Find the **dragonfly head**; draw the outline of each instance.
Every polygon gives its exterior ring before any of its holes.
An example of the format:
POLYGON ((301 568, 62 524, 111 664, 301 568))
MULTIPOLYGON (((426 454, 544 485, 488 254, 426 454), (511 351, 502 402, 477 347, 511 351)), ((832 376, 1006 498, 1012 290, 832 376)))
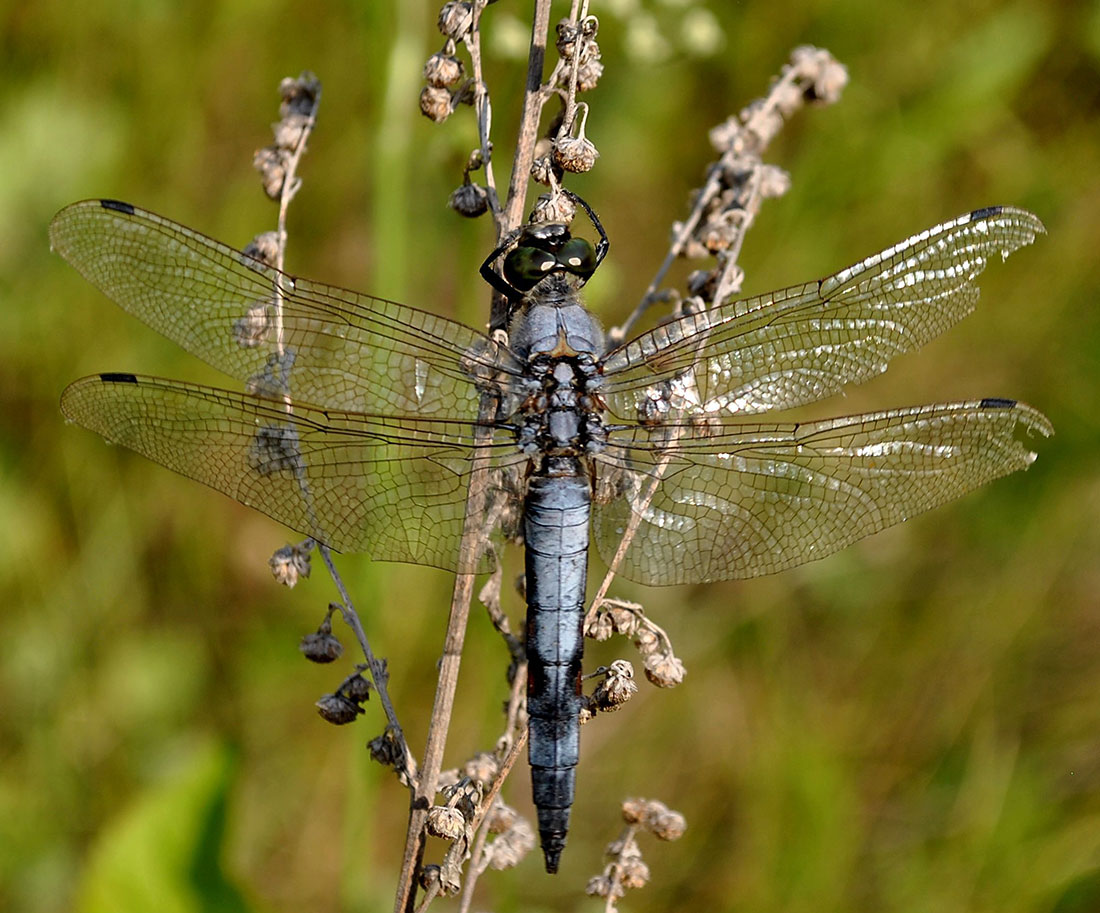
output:
POLYGON ((572 236, 567 225, 563 223, 551 222, 528 227, 505 259, 503 267, 504 278, 513 288, 522 293, 528 292, 544 278, 553 274, 564 274, 577 278, 582 285, 593 274, 599 262, 593 245, 585 239, 572 236))

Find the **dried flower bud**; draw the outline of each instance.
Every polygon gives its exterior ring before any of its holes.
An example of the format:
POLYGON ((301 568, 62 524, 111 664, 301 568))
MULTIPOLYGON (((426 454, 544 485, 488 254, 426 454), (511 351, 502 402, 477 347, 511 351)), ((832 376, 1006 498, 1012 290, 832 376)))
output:
POLYGON ((429 834, 449 840, 455 840, 464 833, 467 824, 460 812, 453 808, 442 806, 434 806, 429 810, 426 826, 429 834))
POLYGON ((788 118, 804 104, 805 100, 803 91, 796 85, 790 82, 781 82, 772 89, 770 96, 774 104, 784 118, 788 118))
POLYGON ((443 35, 457 42, 462 40, 470 30, 473 20, 472 3, 464 2, 446 2, 441 9, 437 24, 440 31, 443 35))
POLYGON ((790 189, 791 181, 790 174, 783 169, 773 165, 761 163, 759 167, 759 192, 763 198, 776 198, 783 195, 790 189))
POLYGON ((598 58, 598 49, 596 55, 582 62, 578 68, 577 81, 577 92, 588 92, 595 88, 605 68, 598 58))
POLYGON ((421 113, 436 123, 441 123, 449 117, 453 110, 452 98, 450 92, 445 88, 433 86, 427 86, 421 91, 419 100, 421 113))
POLYGON ((601 642, 609 639, 614 632, 614 627, 611 619, 608 613, 600 611, 585 627, 584 635, 589 638, 601 642))
POLYGON ((371 688, 370 682, 363 676, 357 672, 347 678, 339 690, 344 696, 355 702, 360 704, 368 700, 371 688))
POLYGON ((593 143, 583 136, 575 137, 566 136, 555 139, 552 145, 552 154, 555 163, 565 171, 576 173, 583 173, 592 169, 599 154, 593 143))
POLYGON ((622 605, 611 605, 607 613, 612 623, 615 632, 628 637, 633 636, 638 630, 641 620, 638 613, 622 605))
POLYGON ((515 810, 502 802, 497 797, 487 815, 487 826, 490 833, 497 834, 503 833, 515 826, 517 821, 522 820, 515 810))
POLYGON ((640 627, 635 634, 633 641, 636 648, 643 657, 653 654, 659 647, 659 639, 656 633, 649 627, 640 627))
POLYGON ((482 186, 472 183, 465 183, 456 189, 449 198, 448 205, 463 217, 473 218, 483 215, 488 209, 488 191, 482 186))
POLYGON ((534 180, 539 183, 548 186, 552 184, 553 179, 561 175, 555 174, 551 158, 547 155, 537 157, 533 160, 531 168, 531 175, 534 180))
POLYGON ((682 662, 676 657, 670 654, 661 654, 657 653, 646 657, 645 664, 645 673, 650 682, 659 687, 674 687, 682 682, 686 674, 686 670, 682 662))
MULTIPOLYGON (((238 345, 245 348, 254 348, 266 342, 271 328, 271 322, 270 311, 272 307, 272 303, 266 299, 255 303, 246 311, 245 315, 235 321, 233 325, 233 336, 238 345)), ((245 253, 249 253, 249 248, 245 248, 245 253)))
POLYGON ((640 798, 629 798, 623 801, 621 808, 623 820, 628 824, 638 824, 645 820, 648 813, 649 805, 647 800, 640 798))
POLYGON ((304 115, 308 116, 312 114, 321 89, 321 83, 311 71, 305 71, 297 78, 286 78, 281 81, 279 89, 282 100, 280 108, 280 116, 284 118, 291 113, 304 115))
POLYGON ((646 828, 661 840, 671 841, 679 839, 686 830, 686 820, 683 815, 678 812, 662 807, 662 810, 648 817, 645 823, 646 828))
POLYGON ((464 71, 463 63, 457 57, 439 52, 429 57, 425 64, 423 73, 425 81, 431 86, 438 87, 445 87, 453 85, 462 78, 464 71))
POLYGON ((384 766, 395 768, 404 765, 404 757, 399 745, 391 730, 388 729, 380 735, 369 741, 367 745, 371 759, 384 766))
POLYGON ((633 666, 625 660, 616 660, 611 665, 604 681, 597 687, 593 696, 599 709, 606 712, 617 710, 637 692, 638 688, 633 679, 634 675, 633 666))
POLYGON ((420 872, 419 879, 420 886, 425 890, 439 885, 441 876, 441 870, 439 865, 430 864, 423 867, 420 872))
MULTIPOLYGON (((279 234, 273 230, 256 235, 251 242, 243 250, 244 254, 269 266, 274 266, 278 258, 279 244, 279 234)), ((266 301, 262 303, 266 306, 266 301)))
POLYGON ((797 47, 791 54, 791 64, 810 76, 811 82, 805 91, 806 100, 813 102, 831 103, 837 101, 848 80, 847 70, 826 50, 807 45, 797 47))
POLYGON ((638 857, 624 859, 619 863, 620 881, 624 889, 637 889, 645 886, 650 878, 649 866, 638 857))
POLYGON ((286 175, 286 171, 283 153, 274 147, 268 146, 257 151, 254 155, 253 166, 261 175, 265 194, 272 199, 278 199, 282 191, 286 175))
POLYGON ((482 752, 469 759, 463 767, 464 773, 471 779, 479 782, 484 785, 488 785, 496 776, 499 771, 499 763, 493 755, 486 752, 482 752))
POLYGON ((315 632, 304 636, 300 643, 300 650, 306 658, 313 662, 322 664, 332 662, 341 656, 343 651, 342 643, 331 633, 331 628, 327 622, 315 632))
POLYGON ((535 844, 534 833, 529 823, 521 817, 515 816, 512 826, 499 837, 486 847, 487 864, 493 869, 499 871, 513 867, 529 854, 535 844))
POLYGON ((529 220, 531 224, 552 223, 570 224, 576 213, 576 207, 572 200, 564 193, 541 194, 534 206, 529 220))
POLYGON ((286 586, 294 587, 300 578, 308 578, 310 573, 310 558, 309 551, 300 545, 287 545, 277 550, 269 560, 269 566, 276 580, 286 586))
POLYGON ((625 892, 621 885, 606 875, 599 875, 590 879, 586 885, 585 892, 588 896, 611 897, 618 899, 622 897, 625 892))
POLYGON ((309 121, 308 116, 294 113, 290 113, 280 121, 273 125, 274 143, 275 147, 289 151, 295 150, 308 129, 309 121))
POLYGON ((342 725, 353 722, 359 714, 363 712, 362 708, 353 701, 340 694, 325 694, 316 704, 320 716, 327 721, 335 725, 342 725))

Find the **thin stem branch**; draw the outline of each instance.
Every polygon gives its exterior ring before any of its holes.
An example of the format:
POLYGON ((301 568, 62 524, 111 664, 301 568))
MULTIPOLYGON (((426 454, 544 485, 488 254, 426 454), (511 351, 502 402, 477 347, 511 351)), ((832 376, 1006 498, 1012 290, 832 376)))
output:
MULTIPOLYGON (((439 669, 437 686, 421 770, 411 801, 406 843, 395 904, 396 913, 414 910, 416 875, 420 868, 426 841, 425 822, 435 796, 447 735, 452 714, 466 626, 476 577, 472 571, 463 572, 456 572, 447 630, 439 669)), ((486 540, 485 522, 492 429, 489 423, 496 415, 497 403, 490 394, 483 397, 475 439, 475 446, 460 554, 469 557, 471 569, 475 565, 486 540)))

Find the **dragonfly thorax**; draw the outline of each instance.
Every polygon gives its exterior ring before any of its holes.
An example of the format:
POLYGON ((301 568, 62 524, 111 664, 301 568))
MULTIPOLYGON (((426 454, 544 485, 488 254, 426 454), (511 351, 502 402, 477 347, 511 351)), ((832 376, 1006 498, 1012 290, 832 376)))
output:
POLYGON ((531 380, 538 384, 538 391, 527 398, 521 408, 521 419, 518 424, 517 443, 521 450, 532 457, 543 456, 550 459, 562 457, 577 457, 601 451, 608 440, 602 419, 603 404, 596 392, 601 380, 595 361, 591 355, 571 355, 561 356, 539 355, 530 361, 531 380))

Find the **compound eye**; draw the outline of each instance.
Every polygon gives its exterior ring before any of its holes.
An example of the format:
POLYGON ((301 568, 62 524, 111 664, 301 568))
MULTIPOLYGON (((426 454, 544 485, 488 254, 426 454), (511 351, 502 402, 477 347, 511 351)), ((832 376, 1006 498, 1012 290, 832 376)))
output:
POLYGON ((553 254, 535 247, 526 246, 516 248, 509 253, 505 259, 503 270, 505 280, 516 289, 523 292, 528 291, 557 266, 559 261, 553 254))
POLYGON ((586 279, 593 273, 596 267, 596 258, 594 248, 585 238, 571 238, 561 248, 557 256, 558 263, 568 271, 573 274, 586 279))

